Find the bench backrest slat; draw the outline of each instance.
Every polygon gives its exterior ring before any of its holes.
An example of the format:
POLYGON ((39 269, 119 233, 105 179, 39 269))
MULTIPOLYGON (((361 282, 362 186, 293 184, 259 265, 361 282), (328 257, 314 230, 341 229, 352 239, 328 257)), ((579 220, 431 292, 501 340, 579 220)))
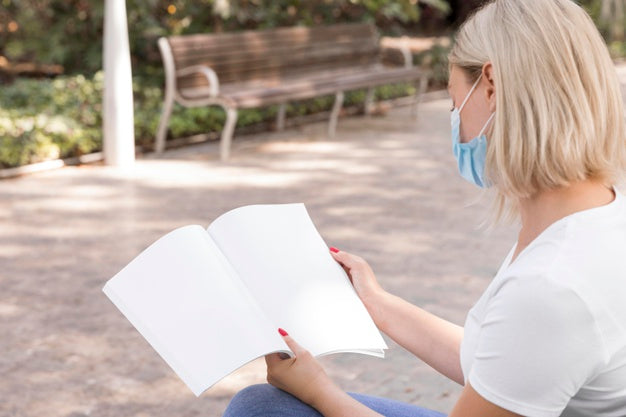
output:
MULTIPOLYGON (((374 26, 369 24, 345 24, 336 26, 310 28, 298 27, 235 33, 177 36, 168 38, 177 69, 200 64, 210 66, 218 75, 221 84, 254 80, 261 78, 288 78, 297 74, 344 68, 350 66, 362 66, 373 65, 379 62, 380 52, 377 33, 374 26)), ((178 88, 196 87, 206 85, 205 79, 200 76, 178 77, 178 88)))

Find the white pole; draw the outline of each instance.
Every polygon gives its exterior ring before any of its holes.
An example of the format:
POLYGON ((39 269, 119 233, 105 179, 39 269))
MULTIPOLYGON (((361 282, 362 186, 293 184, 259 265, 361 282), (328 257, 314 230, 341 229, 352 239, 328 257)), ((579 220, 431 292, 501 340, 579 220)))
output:
POLYGON ((104 54, 103 58, 104 74, 103 121, 103 148, 106 165, 129 166, 134 163, 135 155, 134 121, 131 66, 128 35, 126 5, 126 0, 105 0, 104 21, 104 54))

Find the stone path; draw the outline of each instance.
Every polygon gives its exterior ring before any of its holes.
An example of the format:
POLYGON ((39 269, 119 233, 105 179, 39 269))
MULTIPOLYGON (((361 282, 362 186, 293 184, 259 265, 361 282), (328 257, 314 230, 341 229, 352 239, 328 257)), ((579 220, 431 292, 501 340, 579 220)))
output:
MULTIPOLYGON (((162 158, 148 157, 140 159, 133 170, 120 171, 100 166, 74 167, 0 182, 0 416, 99 417, 112 416, 219 416, 234 393, 244 386, 264 380, 264 362, 254 361, 196 398, 100 291, 105 282, 150 243, 174 228, 188 224, 206 224, 225 211, 245 204, 304 202, 326 243, 361 255, 371 263, 384 288, 459 324, 489 281, 514 241, 514 226, 502 226, 489 233, 477 227, 489 209, 485 201, 472 205, 481 193, 458 177, 449 146, 449 100, 432 100, 423 105, 418 123, 409 117, 408 108, 393 109, 384 117, 354 117, 341 119, 336 140, 325 139, 326 125, 319 123, 292 130, 236 139, 230 163, 219 163, 216 142, 167 152, 162 158)), ((392 343, 384 360, 346 353, 321 359, 330 375, 347 390, 395 398, 448 412, 461 389, 392 343)))

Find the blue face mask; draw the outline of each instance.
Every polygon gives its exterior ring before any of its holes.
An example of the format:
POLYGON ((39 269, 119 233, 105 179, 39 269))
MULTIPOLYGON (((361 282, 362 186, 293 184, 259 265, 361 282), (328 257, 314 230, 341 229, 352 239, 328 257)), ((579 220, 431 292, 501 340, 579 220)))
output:
POLYGON ((486 154, 487 152, 487 140, 484 132, 495 114, 495 112, 493 112, 477 136, 467 143, 460 143, 460 113, 481 79, 482 73, 474 84, 458 109, 453 109, 451 116, 452 140, 453 152, 458 164, 459 171, 462 177, 468 181, 480 187, 488 187, 491 185, 486 182, 484 176, 486 154))

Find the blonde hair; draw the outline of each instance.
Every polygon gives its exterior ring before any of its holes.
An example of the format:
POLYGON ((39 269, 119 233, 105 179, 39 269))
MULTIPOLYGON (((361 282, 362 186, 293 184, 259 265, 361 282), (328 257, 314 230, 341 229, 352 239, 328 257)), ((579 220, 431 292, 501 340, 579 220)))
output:
POLYGON ((497 195, 497 218, 510 217, 516 212, 515 203, 542 190, 565 186, 577 181, 594 179, 612 186, 619 181, 626 170, 626 141, 622 99, 619 82, 605 43, 587 13, 571 0, 494 0, 481 8, 462 25, 449 58, 450 66, 455 65, 462 69, 472 82, 478 78, 485 63, 492 63, 496 97, 496 115, 488 133, 486 176, 494 184, 497 195))

